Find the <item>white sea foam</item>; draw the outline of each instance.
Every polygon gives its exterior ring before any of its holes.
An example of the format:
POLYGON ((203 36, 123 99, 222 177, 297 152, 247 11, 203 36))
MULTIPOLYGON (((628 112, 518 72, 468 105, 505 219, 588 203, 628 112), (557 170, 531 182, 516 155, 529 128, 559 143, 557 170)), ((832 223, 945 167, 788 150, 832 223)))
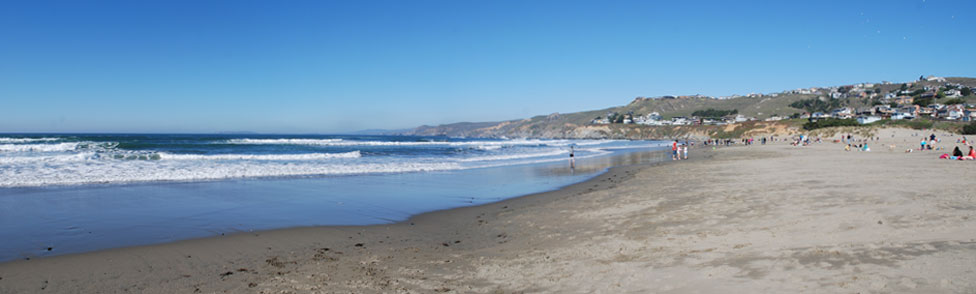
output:
POLYGON ((241 161, 201 164, 197 161, 103 161, 99 160, 79 164, 57 165, 36 162, 29 166, 20 167, 33 169, 31 173, 17 172, 17 169, 0 169, 0 187, 12 187, 89 184, 98 183, 120 183, 162 181, 191 181, 262 177, 371 174, 451 170, 463 168, 455 163, 421 163, 411 162, 385 163, 377 162, 352 165, 339 163, 325 164, 313 161, 297 162, 271 162, 241 161))
POLYGON ((486 145, 479 145, 481 146, 476 146, 475 148, 483 150, 498 150, 502 148, 503 146, 494 145, 490 145, 484 146, 486 145))
POLYGON ((31 156, 0 156, 0 164, 32 163, 40 163, 44 162, 48 163, 53 162, 76 162, 90 160, 95 156, 95 152, 81 152, 83 153, 49 155, 31 156))
POLYGON ((130 152, 108 153, 84 152, 68 154, 43 155, 25 156, 0 156, 0 162, 5 164, 39 162, 76 162, 94 160, 180 160, 184 161, 197 160, 201 161, 214 160, 244 160, 283 161, 322 160, 329 159, 352 158, 361 158, 361 151, 353 151, 342 153, 322 153, 300 154, 266 154, 262 155, 248 154, 228 154, 206 155, 184 154, 154 153, 142 153, 130 152))
POLYGON ((505 146, 568 146, 572 144, 579 145, 596 145, 616 142, 616 140, 568 141, 570 140, 549 140, 529 139, 494 141, 471 141, 451 142, 429 141, 364 141, 337 139, 232 139, 226 141, 226 143, 235 144, 264 144, 287 145, 308 145, 331 146, 444 146, 471 147, 489 150, 493 148, 496 149, 505 146))
POLYGON ((317 160, 341 158, 361 158, 361 151, 354 151, 342 153, 321 153, 299 154, 263 154, 259 155, 253 154, 223 154, 207 155, 185 154, 179 154, 159 153, 161 160, 274 160, 289 161, 312 160, 317 160))
POLYGON ((80 144, 76 142, 72 142, 70 143, 40 144, 0 144, 0 152, 47 152, 68 151, 75 150, 80 144))
POLYGON ((246 138, 244 139, 235 139, 227 140, 226 143, 235 144, 262 144, 285 145, 325 145, 344 141, 341 139, 250 139, 246 138))
POLYGON ((291 154, 185 154, 143 150, 120 150, 116 142, 32 142, 0 144, 0 187, 10 187, 165 181, 194 181, 257 177, 345 175, 453 170, 560 161, 565 160, 571 146, 576 146, 576 159, 600 156, 610 153, 607 149, 653 147, 638 143, 607 144, 617 142, 610 140, 576 141, 570 140, 534 140, 526 139, 498 141, 432 142, 396 142, 331 139, 234 139, 220 143, 245 144, 311 145, 338 146, 360 146, 367 151, 370 146, 402 146, 406 149, 415 146, 444 150, 448 153, 419 153, 424 155, 380 155, 363 157, 362 151, 323 153, 291 154), (453 147, 460 147, 468 150, 457 150, 453 147))
POLYGON ((41 142, 47 142, 56 141, 60 139, 58 138, 18 138, 0 137, 0 143, 18 143, 41 142))

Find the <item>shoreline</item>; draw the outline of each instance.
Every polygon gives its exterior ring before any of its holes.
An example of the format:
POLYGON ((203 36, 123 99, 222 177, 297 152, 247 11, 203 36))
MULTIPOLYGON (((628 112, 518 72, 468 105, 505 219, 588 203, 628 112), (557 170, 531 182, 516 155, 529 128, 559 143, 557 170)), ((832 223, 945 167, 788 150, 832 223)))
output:
MULTIPOLYGON (((941 151, 904 153, 899 149, 916 143, 913 131, 885 130, 871 144, 873 152, 843 151, 843 144, 826 142, 798 148, 784 142, 733 148, 695 148, 686 162, 616 167, 589 180, 554 191, 532 194, 490 204, 424 213, 402 223, 373 226, 296 228, 50 258, 0 264, 0 292, 102 292, 185 293, 382 293, 663 292, 674 293, 701 292, 849 292, 968 293, 976 290, 976 201, 972 194, 976 186, 960 180, 976 177, 974 162, 935 160, 941 151)), ((954 136, 948 134, 944 146, 950 146, 954 136)))
MULTIPOLYGON (((220 257, 199 258, 208 263, 225 263, 250 266, 235 269, 254 268, 270 264, 269 259, 258 262, 250 262, 228 258, 226 253, 218 253, 219 248, 233 248, 235 253, 229 256, 250 256, 289 252, 315 244, 333 243, 332 248, 360 249, 365 247, 370 238, 363 238, 363 234, 377 234, 391 230, 421 232, 426 235, 436 235, 456 224, 450 226, 451 220, 469 219, 474 214, 480 220, 479 225, 486 223, 489 217, 481 218, 494 212, 497 220, 498 211, 513 212, 517 206, 532 205, 557 200, 583 191, 592 192, 610 189, 614 185, 601 185, 601 183, 623 176, 629 176, 637 170, 668 163, 668 161, 612 166, 585 180, 547 191, 521 195, 490 203, 437 210, 416 214, 403 221, 390 224, 323 226, 303 226, 248 232, 241 232, 181 240, 166 243, 130 246, 44 257, 12 260, 0 263, 0 290, 6 289, 9 283, 22 276, 11 272, 56 273, 49 278, 33 275, 18 283, 39 283, 45 291, 57 290, 50 281, 59 275, 67 279, 81 273, 62 268, 66 264, 91 264, 102 265, 100 269, 107 273, 142 272, 138 267, 148 260, 166 264, 166 260, 193 259, 210 254, 220 257), (303 239, 295 244, 284 245, 278 240, 285 239, 293 240, 303 239), (140 263, 130 263, 119 259, 139 259, 140 263), (159 253, 160 251, 181 252, 176 255, 159 253)), ((90 289, 94 291, 112 291, 112 285, 103 285, 90 289)), ((451 240, 434 244, 451 248, 451 240)), ((235 272, 230 267, 223 266, 219 268, 230 270, 219 273, 235 272)), ((372 239, 374 244, 382 244, 388 241, 372 239)), ((77 287, 67 287, 61 291, 75 291, 77 287)), ((666 151, 649 151, 649 153, 666 153, 666 151)), ((98 271, 98 267, 84 269, 98 271)), ((693 149, 689 153, 696 153, 699 149, 693 149)))
MULTIPOLYGON (((89 252, 176 242, 185 240, 298 227, 333 226, 358 226, 401 222, 422 213, 494 202, 562 188, 595 177, 614 164, 628 164, 659 160, 663 154, 658 148, 621 151, 599 156, 578 159, 575 170, 571 172, 567 161, 530 163, 444 172, 412 173, 357 177, 246 179, 232 181, 81 187, 76 190, 63 188, 32 191, 40 194, 23 200, 27 206, 21 209, 28 212, 49 208, 42 213, 34 214, 12 212, 5 217, 10 220, 25 219, 21 223, 6 229, 10 236, 24 236, 1 246, 0 263, 26 259, 33 260, 89 252), (84 208, 92 203, 101 203, 102 208, 84 208), (56 205, 47 207, 37 205, 56 201, 56 205), (130 200, 126 193, 140 196, 130 200), (129 223, 117 223, 129 216, 129 223), (190 205, 196 200, 200 208, 190 205), (198 201, 214 201, 215 205, 198 201), (144 218, 135 213, 147 213, 144 218)), ((5 198, 3 202, 11 207, 19 207, 15 198, 5 198)))

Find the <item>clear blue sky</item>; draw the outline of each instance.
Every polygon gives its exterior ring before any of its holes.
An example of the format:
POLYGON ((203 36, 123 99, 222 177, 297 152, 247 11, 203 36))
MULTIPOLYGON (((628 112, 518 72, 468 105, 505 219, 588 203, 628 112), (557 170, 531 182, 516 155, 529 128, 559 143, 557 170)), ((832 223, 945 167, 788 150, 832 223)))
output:
POLYGON ((401 128, 461 121, 497 121, 551 113, 598 109, 628 103, 635 97, 684 94, 727 95, 863 82, 912 80, 920 75, 976 76, 976 1, 723 1, 684 3, 655 1, 34 1, 0 1, 0 132, 194 132, 249 131, 284 133, 331 133, 370 128, 401 128))

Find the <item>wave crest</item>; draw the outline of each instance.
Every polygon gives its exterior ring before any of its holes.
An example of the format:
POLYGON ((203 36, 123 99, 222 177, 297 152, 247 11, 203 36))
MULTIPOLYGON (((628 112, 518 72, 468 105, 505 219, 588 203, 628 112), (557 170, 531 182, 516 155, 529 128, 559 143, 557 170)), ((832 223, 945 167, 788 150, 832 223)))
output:
POLYGON ((255 154, 221 154, 207 155, 185 154, 179 154, 159 153, 160 159, 165 160, 273 160, 290 161, 315 160, 345 158, 359 158, 362 156, 360 151, 354 151, 342 153, 321 153, 299 154, 263 154, 259 155, 255 154))
POLYGON ((20 143, 41 142, 45 142, 56 141, 60 139, 58 138, 16 138, 4 137, 0 137, 0 143, 20 143))

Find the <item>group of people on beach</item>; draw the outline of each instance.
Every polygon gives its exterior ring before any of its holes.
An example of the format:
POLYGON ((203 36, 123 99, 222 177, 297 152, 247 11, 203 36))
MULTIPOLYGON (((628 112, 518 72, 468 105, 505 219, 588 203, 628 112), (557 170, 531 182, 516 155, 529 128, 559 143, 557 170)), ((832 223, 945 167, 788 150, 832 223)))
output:
MULTIPOLYGON (((962 138, 958 139, 956 143, 963 144, 968 147, 968 153, 963 153, 959 146, 955 146, 951 155, 946 153, 941 155, 939 159, 960 160, 976 160, 976 152, 968 139, 964 135, 962 138)), ((927 137, 923 137, 920 142, 920 150, 936 150, 943 149, 940 147, 935 147, 935 143, 941 143, 941 140, 937 138, 934 133, 927 137)))
POLYGON ((953 151, 952 155, 946 154, 941 155, 939 159, 962 160, 976 160, 976 149, 973 148, 973 146, 968 146, 969 149, 968 154, 964 154, 958 146, 956 146, 953 151))
POLYGON ((924 137, 924 135, 920 141, 920 151, 929 150, 941 150, 941 147, 937 147, 935 143, 941 143, 941 140, 936 138, 936 136, 933 132, 928 138, 924 137))
POLYGON ((810 137, 806 135, 801 134, 797 136, 794 136, 792 141, 791 144, 793 146, 807 146, 811 144, 812 143, 820 143, 823 141, 819 137, 811 139, 810 137))

